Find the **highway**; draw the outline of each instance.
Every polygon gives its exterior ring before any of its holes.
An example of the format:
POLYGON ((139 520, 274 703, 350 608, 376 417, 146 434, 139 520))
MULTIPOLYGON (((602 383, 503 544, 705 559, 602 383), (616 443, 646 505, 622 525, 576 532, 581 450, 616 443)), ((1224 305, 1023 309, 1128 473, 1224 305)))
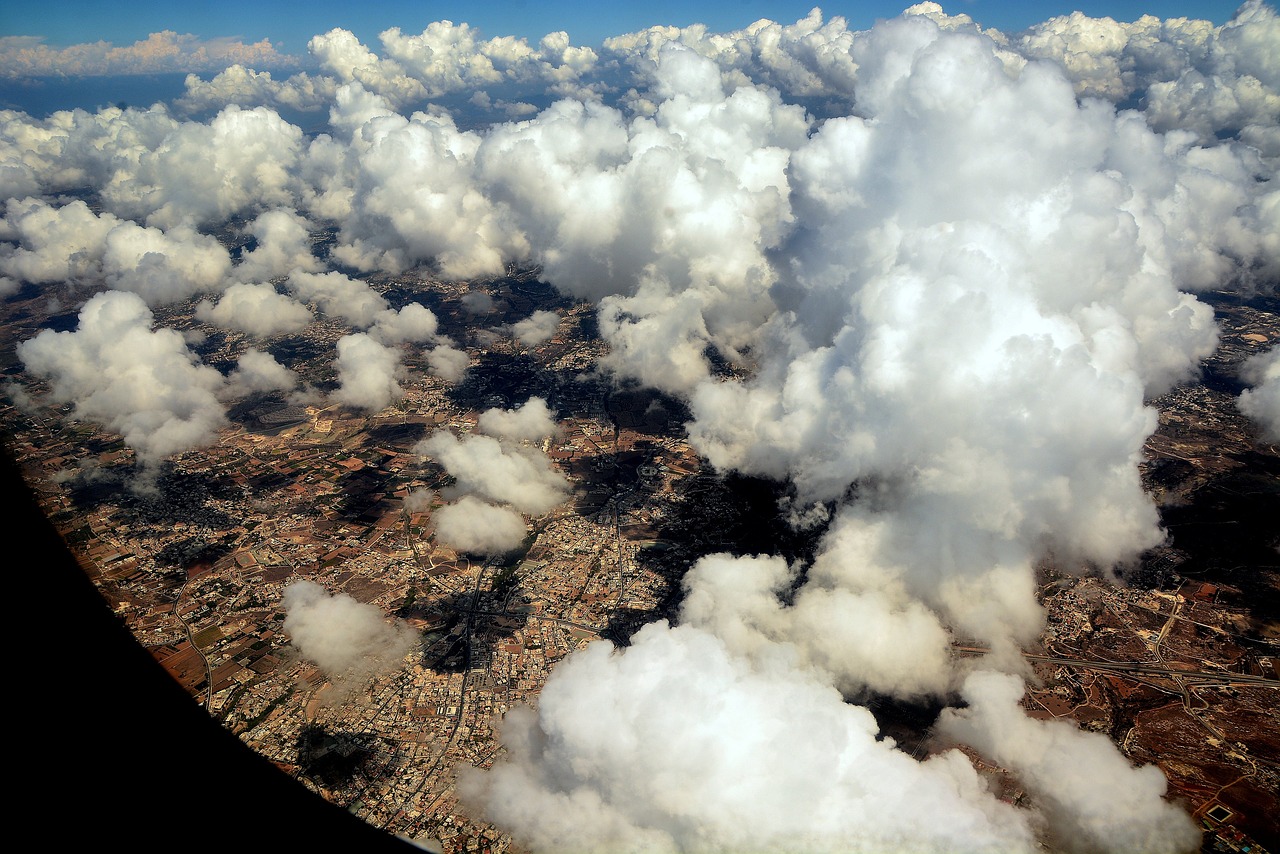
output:
MULTIPOLYGON (((1280 680, 1267 677, 1237 673, 1221 670, 1206 671, 1202 670, 1186 670, 1153 663, 1078 659, 1039 655, 1024 652, 1023 657, 1027 660, 1080 669, 1099 670, 1137 676, 1149 676, 1191 679, 1204 681, 1258 685, 1265 687, 1280 688, 1280 680)), ((981 655, 990 652, 987 648, 966 643, 953 645, 953 651, 981 655)))
POLYGON ((1280 680, 1246 674, 1233 673, 1225 671, 1204 671, 1184 670, 1161 665, 1138 662, 1118 662, 1062 658, 1029 654, 1023 654, 1029 660, 1076 668, 1107 671, 1133 675, 1171 677, 1230 683, 1242 683, 1276 688, 1280 688, 1280 680))

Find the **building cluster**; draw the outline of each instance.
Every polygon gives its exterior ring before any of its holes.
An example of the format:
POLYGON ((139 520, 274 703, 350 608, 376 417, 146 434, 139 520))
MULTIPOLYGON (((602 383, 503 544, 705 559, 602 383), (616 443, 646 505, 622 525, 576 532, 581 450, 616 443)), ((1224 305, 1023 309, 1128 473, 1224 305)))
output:
MULTIPOLYGON (((646 621, 669 615, 679 572, 702 553, 749 546, 754 529, 741 495, 702 465, 683 437, 684 406, 655 392, 613 389, 604 379, 574 380, 597 362, 605 346, 590 334, 591 308, 559 298, 529 272, 513 272, 473 300, 474 284, 432 283, 431 295, 441 326, 471 356, 472 372, 456 385, 431 376, 411 351, 403 397, 374 416, 312 401, 263 398, 233 413, 233 423, 212 446, 170 458, 138 489, 135 455, 118 436, 43 402, 38 388, 0 404, 11 447, 48 515, 119 619, 198 703, 281 770, 378 827, 412 839, 435 839, 447 850, 506 850, 511 842, 495 829, 462 815, 453 786, 456 765, 486 766, 499 751, 495 723, 516 705, 533 705, 555 663, 589 642, 624 639, 646 621), (431 522, 449 475, 412 448, 432 431, 470 432, 484 407, 517 405, 535 394, 546 399, 561 428, 541 449, 573 486, 569 502, 530 522, 530 536, 517 553, 488 558, 460 553, 435 539, 431 522), (420 639, 398 668, 343 686, 295 649, 285 628, 284 590, 301 579, 348 596, 414 628, 420 639), (552 337, 530 348, 502 331, 510 322, 549 307, 563 319, 552 337)), ((1031 652, 1039 680, 1023 701, 1033 717, 1066 719, 1114 738, 1134 760, 1161 764, 1176 794, 1193 801, 1226 850, 1241 850, 1251 816, 1280 813, 1279 740, 1272 723, 1280 650, 1260 635, 1245 603, 1255 591, 1203 557, 1197 541, 1174 541, 1130 570, 1144 583, 1131 587, 1045 569, 1041 597, 1047 613, 1041 648, 1031 652)), ((1179 386, 1159 401, 1161 427, 1149 442, 1143 480, 1158 503, 1192 505, 1258 451, 1256 434, 1231 406, 1231 389, 1207 383, 1179 386)), ((1275 318, 1231 303, 1218 367, 1224 376, 1277 335, 1275 318)), ((334 329, 318 324, 298 371, 320 383, 330 370, 334 329)), ((1024 795, 998 768, 979 765, 1013 802, 1024 795)), ((404 277, 372 283, 388 293, 416 286, 404 277)), ((762 492, 758 499, 776 517, 777 496, 762 492)))
MULTIPOLYGON (((498 748, 495 722, 513 706, 534 703, 554 664, 583 644, 632 632, 670 591, 670 582, 645 557, 660 540, 683 477, 698 467, 682 435, 678 405, 646 393, 615 394, 607 382, 571 382, 564 378, 596 361, 603 345, 581 333, 585 307, 565 304, 559 331, 533 351, 504 339, 467 347, 477 367, 500 355, 538 373, 509 383, 500 370, 456 387, 416 370, 401 400, 372 417, 329 405, 268 398, 233 413, 234 424, 209 448, 180 454, 163 463, 146 489, 137 489, 137 460, 118 436, 40 402, 37 388, 23 409, 4 403, 11 447, 50 517, 117 616, 190 695, 246 743, 302 783, 376 825, 409 838, 438 839, 447 850, 504 850, 509 843, 499 832, 462 815, 453 788, 455 766, 491 763, 498 748), (434 539, 430 519, 442 502, 409 499, 449 485, 445 470, 412 452, 414 444, 434 430, 471 431, 483 406, 521 404, 532 390, 546 395, 562 430, 543 449, 573 484, 567 504, 531 521, 529 546, 519 554, 490 558, 461 554, 434 539), (290 644, 282 598, 289 584, 305 579, 380 609, 417 630, 420 640, 399 669, 342 687, 290 644)), ((516 278, 502 284, 493 321, 530 312, 546 286, 516 278)), ((442 285, 441 321, 476 322, 456 306, 467 289, 442 285)))

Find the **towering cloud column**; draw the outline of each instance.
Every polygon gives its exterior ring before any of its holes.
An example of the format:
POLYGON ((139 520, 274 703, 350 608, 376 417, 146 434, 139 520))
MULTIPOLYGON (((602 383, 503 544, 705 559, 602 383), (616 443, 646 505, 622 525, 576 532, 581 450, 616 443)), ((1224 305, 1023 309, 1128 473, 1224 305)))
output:
MULTIPOLYGON (((1249 171, 1249 153, 1229 148, 1209 158, 1160 137, 1100 101, 1079 101, 1058 67, 1033 62, 1012 68, 991 39, 912 15, 880 25, 852 42, 860 115, 828 120, 808 138, 780 150, 786 217, 732 233, 745 244, 732 256, 707 243, 717 257, 767 257, 766 284, 767 311, 747 316, 713 276, 667 276, 660 301, 646 287, 601 299, 602 330, 638 366, 670 359, 673 338, 659 333, 699 311, 697 331, 680 335, 715 347, 749 369, 748 380, 715 379, 696 366, 678 375, 694 410, 690 441, 719 468, 790 480, 801 502, 835 502, 839 507, 812 566, 790 568, 780 558, 711 556, 690 571, 679 627, 648 626, 625 651, 597 643, 561 666, 541 695, 539 711, 508 723, 508 758, 466 789, 486 813, 548 851, 568 843, 574 828, 592 845, 678 850, 802 849, 1021 850, 1038 834, 1085 851, 1122 832, 1127 850, 1194 850, 1198 833, 1184 813, 1162 801, 1163 779, 1156 768, 1135 769, 1108 743, 1067 726, 1044 728, 1022 717, 1016 674, 963 681, 972 712, 949 717, 947 730, 1021 775, 1038 796, 1035 808, 1012 811, 953 777, 956 753, 918 763, 878 741, 874 750, 852 750, 846 726, 875 726, 865 711, 839 700, 866 690, 912 698, 959 689, 963 675, 948 653, 953 638, 978 639, 993 650, 983 666, 1018 674, 1021 646, 1037 639, 1042 617, 1034 595, 1034 567, 1048 557, 1064 570, 1107 569, 1162 541, 1155 510, 1141 488, 1137 466, 1156 416, 1143 399, 1190 375, 1218 338, 1209 308, 1179 290, 1204 261, 1218 264, 1228 246, 1216 224, 1191 225, 1182 206, 1192 199, 1221 203, 1223 186, 1250 194, 1231 174, 1249 171), (1096 757, 1070 782, 1036 751, 1047 743, 1096 757), (818 791, 794 803, 776 789, 753 791, 754 782, 806 775, 818 791), (889 780, 900 796, 891 809, 863 779, 889 780), (894 820, 903 804, 933 819, 927 829, 894 820), (687 745, 661 723, 676 718, 699 733, 687 745), (931 800, 935 774, 949 777, 949 800, 931 800), (1115 780, 1132 798, 1095 797, 1115 780), (804 731, 806 744, 784 747, 789 726, 804 731), (639 307, 608 323, 613 304, 639 307), (625 335, 645 322, 655 334, 625 335)), ((705 75, 707 61, 670 49, 658 63, 668 87, 659 118, 698 98, 731 101, 705 75)), ((690 128, 680 151, 698 151, 703 130, 690 128)), ((629 246, 624 222, 616 245, 629 246)))

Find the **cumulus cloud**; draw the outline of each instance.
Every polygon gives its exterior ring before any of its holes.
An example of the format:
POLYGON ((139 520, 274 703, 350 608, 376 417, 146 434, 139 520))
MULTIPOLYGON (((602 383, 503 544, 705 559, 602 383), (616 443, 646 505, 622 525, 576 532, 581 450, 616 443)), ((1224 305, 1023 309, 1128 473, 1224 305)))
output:
POLYGON ((72 404, 75 417, 92 421, 120 434, 144 466, 153 465, 169 455, 210 444, 227 421, 218 397, 225 381, 215 369, 199 364, 178 332, 168 329, 152 329, 153 316, 141 298, 133 294, 111 291, 91 298, 80 311, 78 329, 67 332, 45 331, 18 345, 18 355, 29 373, 49 381, 53 401, 72 404))
POLYGON ((114 229, 107 234, 103 258, 103 267, 106 283, 111 287, 136 293, 151 305, 160 305, 182 301, 196 293, 220 289, 228 272, 229 258, 225 250, 211 237, 200 234, 188 226, 178 225, 164 231, 151 227, 142 228, 130 222, 114 229))
MULTIPOLYGON (((520 231, 509 222, 503 207, 489 198, 473 181, 474 157, 482 138, 477 133, 460 131, 448 115, 416 113, 409 118, 376 110, 358 99, 348 103, 360 111, 350 123, 353 133, 350 145, 335 155, 334 169, 326 170, 331 177, 316 205, 332 214, 341 213, 342 229, 332 255, 343 263, 361 270, 403 271, 419 264, 432 263, 443 276, 462 279, 503 273, 505 258, 526 256, 528 247, 520 231)), ((334 118, 343 123, 342 110, 334 118)))
POLYGON ((365 333, 356 333, 340 338, 337 344, 336 366, 339 386, 333 393, 334 399, 349 407, 375 412, 384 409, 403 396, 403 390, 399 383, 402 368, 398 351, 382 344, 365 333))
POLYGON ((494 300, 487 292, 476 290, 464 294, 460 301, 463 308, 469 315, 484 315, 493 312, 497 306, 494 300))
MULTIPOLYGON (((343 320, 365 331, 345 336, 337 343, 338 388, 334 393, 335 399, 348 406, 376 411, 386 407, 404 394, 399 382, 403 374, 399 344, 437 341, 437 317, 420 303, 409 303, 398 310, 392 309, 386 300, 364 282, 337 272, 311 273, 295 268, 286 285, 298 299, 315 304, 325 315, 343 320)), ((439 339, 439 344, 428 357, 431 368, 447 378, 460 374, 458 362, 445 342, 439 339)))
MULTIPOLYGON (((1031 754, 1039 743, 1077 740, 1017 718, 1015 682, 970 680, 948 652, 953 639, 979 640, 992 650, 980 666, 1018 673, 1021 648, 1042 630, 1032 568, 1049 555, 1063 571, 1113 567, 1164 539, 1137 472, 1156 415, 1144 402, 1190 377, 1218 342, 1212 311, 1194 296, 1203 289, 1271 290, 1280 274, 1274 10, 1250 0, 1229 24, 1144 18, 1129 24, 1075 14, 1008 36, 926 2, 862 32, 817 10, 792 25, 763 20, 734 33, 658 27, 608 40, 598 57, 554 33, 536 47, 442 22, 415 36, 387 30, 379 54, 342 29, 316 37, 310 47, 329 79, 329 132, 307 138, 269 109, 227 107, 207 122, 178 122, 163 109, 63 113, 41 120, 0 112, 0 186, 11 193, 0 253, 3 280, 91 280, 119 287, 144 266, 145 252, 107 271, 107 235, 120 232, 182 271, 178 246, 199 246, 199 226, 243 216, 257 245, 218 280, 236 283, 200 316, 230 325, 255 298, 266 316, 287 308, 258 282, 283 279, 292 297, 357 330, 337 343, 338 401, 376 412, 401 396, 400 346, 426 344, 431 372, 457 381, 470 358, 440 337, 435 316, 416 301, 397 309, 358 276, 425 269, 440 277, 478 280, 462 307, 476 318, 497 310, 482 282, 527 263, 567 297, 592 301, 609 351, 600 367, 685 400, 690 443, 713 467, 783 480, 827 528, 807 567, 771 555, 706 557, 688 572, 679 627, 649 626, 626 652, 595 645, 557 669, 535 713, 514 713, 503 732, 509 759, 467 783, 471 803, 536 849, 625 846, 662 850, 768 848, 1034 850, 1038 833, 1095 840, 1114 822, 1088 793, 1133 778, 1133 846, 1190 845, 1159 801, 1158 771, 1131 772, 1103 742, 1090 742, 1081 781, 1067 781, 1031 754), (1037 786, 1035 811, 996 803, 958 752, 917 763, 876 737, 873 717, 841 695, 944 696, 962 686, 974 697, 946 726, 1037 786), (405 104, 465 90, 474 108, 547 101, 496 89, 523 81, 568 97, 479 131, 435 107, 401 116, 405 104), (93 187, 105 212, 38 201, 41 194, 93 187), (799 732, 822 733, 822 755, 777 735, 775 704, 799 732), (327 271, 309 251, 312 223, 334 234, 327 271), (1164 822, 1173 833, 1162 842, 1143 829, 1164 822), (919 829, 919 803, 940 821, 919 829), (751 787, 784 775, 766 798, 751 787), (858 780, 894 780, 889 795, 858 780)), ((555 428, 544 400, 482 414, 472 436, 437 433, 418 445, 456 479, 434 521, 441 539, 482 553, 509 549, 526 531, 521 514, 545 514, 568 497, 568 483, 532 445, 555 428)), ((1250 364, 1240 410, 1269 422, 1274 356, 1250 364)), ((244 69, 208 84, 267 104, 289 88, 244 69)), ((509 327, 525 347, 552 336, 557 316, 541 312, 509 327)), ((244 383, 288 379, 246 353, 244 383)), ((67 383, 36 358, 27 369, 67 383)))
POLYGON ((507 751, 488 773, 465 769, 460 776, 460 795, 491 822, 522 828, 522 838, 534 851, 592 850, 699 851, 1031 851, 1035 849, 1030 818, 993 797, 967 760, 954 750, 917 763, 879 734, 870 712, 847 702, 826 683, 782 656, 755 665, 729 652, 715 635, 698 629, 658 623, 641 628, 625 650, 599 641, 562 661, 539 696, 539 714, 522 709, 507 714, 500 733, 507 751))
POLYGON ((376 93, 396 104, 423 100, 427 93, 420 81, 408 77, 401 65, 393 60, 382 59, 360 42, 351 31, 336 28, 309 40, 308 49, 324 69, 334 75, 343 84, 358 83, 362 88, 376 93))
POLYGON ((1280 68, 1275 59, 1275 46, 1280 40, 1280 22, 1274 9, 1259 0, 1246 0, 1229 22, 1217 28, 1207 21, 1182 18, 1160 20, 1148 14, 1129 24, 1106 18, 1093 19, 1080 12, 1047 20, 1016 39, 1014 45, 1024 56, 1056 62, 1067 72, 1079 94, 1106 98, 1116 103, 1138 100, 1149 121, 1158 130, 1184 129, 1193 131, 1205 143, 1221 132, 1236 134, 1249 127, 1274 126, 1280 111, 1280 68))
POLYGON ((188 113, 197 113, 209 110, 218 110, 230 104, 241 106, 265 106, 276 110, 287 109, 304 112, 326 110, 335 97, 338 85, 334 78, 301 72, 282 80, 274 78, 270 71, 257 71, 240 64, 232 64, 207 81, 194 74, 188 74, 184 82, 185 94, 175 102, 175 106, 188 113))
POLYGON ((378 56, 347 30, 335 29, 311 39, 308 49, 324 69, 343 83, 355 83, 384 97, 397 106, 406 106, 460 91, 482 91, 487 87, 513 83, 522 87, 536 86, 564 95, 584 90, 578 81, 595 66, 598 57, 591 48, 571 46, 566 32, 548 33, 535 48, 524 39, 507 36, 484 40, 469 24, 439 21, 430 24, 419 34, 405 34, 396 26, 379 34, 384 56, 378 56))
POLYGON ((298 579, 284 589, 282 604, 286 614, 283 627, 294 647, 306 658, 321 668, 342 697, 347 696, 370 677, 397 669, 419 641, 416 632, 406 624, 396 621, 389 622, 379 608, 358 601, 346 594, 330 594, 322 585, 298 579))
POLYGON ((533 398, 513 410, 493 408, 480 413, 476 429, 491 435, 472 434, 459 439, 447 431, 438 431, 415 445, 414 452, 434 459, 456 480, 444 493, 445 497, 458 500, 438 510, 433 520, 438 538, 464 551, 498 554, 512 550, 522 542, 527 529, 522 514, 543 515, 568 499, 569 482, 531 442, 556 434, 559 430, 544 400, 533 398))
POLYGON ((1267 352, 1253 357, 1247 361, 1242 376, 1253 386, 1241 393, 1238 400, 1240 410, 1258 423, 1270 441, 1280 442, 1280 348, 1273 348, 1267 352))
MULTIPOLYGON (((661 54, 674 45, 708 59, 718 71, 722 85, 728 92, 740 87, 767 86, 779 91, 788 103, 799 103, 817 116, 843 115, 859 111, 860 61, 857 45, 868 38, 868 32, 852 30, 843 16, 826 17, 817 6, 804 17, 790 25, 762 18, 743 29, 719 34, 698 23, 688 27, 656 26, 605 40, 604 53, 608 60, 628 69, 637 85, 622 100, 639 113, 651 114, 657 107, 654 91, 661 54)), ((997 30, 985 29, 966 14, 949 15, 936 2, 923 2, 906 7, 901 17, 926 19, 943 30, 985 35, 992 40, 999 61, 1014 75, 1027 60, 1007 48, 1007 38, 997 30)))
POLYGON ((278 292, 273 285, 262 283, 257 284, 239 283, 227 287, 216 304, 204 300, 195 307, 195 317, 203 322, 241 331, 260 337, 266 337, 302 330, 312 319, 311 313, 305 306, 278 292))
POLYGON ((180 126, 161 104, 145 110, 109 108, 91 114, 83 110, 60 111, 44 119, 35 119, 15 111, 0 111, 0 189, 12 197, 87 187, 103 188, 116 174, 133 175, 138 160, 180 126))
POLYGON ((830 680, 849 695, 868 687, 893 696, 912 697, 945 692, 951 676, 950 635, 934 613, 901 590, 868 588, 827 582, 830 571, 823 562, 814 569, 824 577, 803 586, 788 607, 780 597, 796 583, 796 572, 779 557, 735 557, 721 554, 701 558, 682 580, 686 595, 681 607, 681 622, 713 633, 732 653, 755 659, 776 657, 783 647, 795 658, 827 673, 830 680))
POLYGON ((470 357, 465 351, 446 345, 440 345, 433 348, 427 355, 429 369, 435 375, 449 382, 458 382, 462 380, 470 364, 470 357))
POLYGON ((233 105, 222 110, 208 122, 174 122, 161 108, 143 113, 131 110, 106 112, 74 120, 69 128, 58 122, 52 136, 61 137, 78 172, 100 174, 99 192, 104 206, 111 213, 167 229, 180 224, 194 226, 219 223, 234 215, 252 215, 273 208, 294 206, 299 187, 294 173, 302 152, 302 131, 265 107, 242 109, 233 105))
MULTIPOLYGON (((880 25, 850 42, 861 115, 832 118, 811 134, 766 94, 742 85, 730 91, 718 66, 695 49, 664 44, 654 55, 654 116, 619 130, 605 108, 563 105, 489 136, 477 157, 486 178, 521 175, 522 160, 570 150, 564 141, 592 141, 584 162, 608 164, 592 181, 594 235, 582 238, 527 224, 534 245, 557 247, 539 258, 550 281, 600 301, 601 331, 613 348, 615 370, 690 398, 690 441, 716 466, 791 481, 801 502, 837 502, 838 509, 803 580, 778 558, 707 558, 689 573, 681 620, 755 668, 783 658, 832 687, 909 696, 946 692, 960 675, 948 652, 952 638, 975 638, 992 647, 987 666, 1019 669, 1018 650, 1042 629, 1032 567, 1051 550, 1061 568, 1111 566, 1163 541, 1154 507, 1143 492, 1136 467, 1156 419, 1143 400, 1190 375, 1218 340, 1210 310, 1184 291, 1239 273, 1241 257, 1275 260, 1265 234, 1266 168, 1238 147, 1198 148, 1188 136, 1163 139, 1137 118, 1096 100, 1079 101, 1066 75, 1049 63, 1009 63, 1005 44, 960 21, 938 22, 927 8, 880 25), (679 197, 606 195, 600 190, 658 151, 692 176, 672 185, 730 227, 712 233, 692 224, 676 238, 616 216, 643 211, 651 224, 680 211, 679 197), (706 348, 750 369, 745 379, 711 379, 706 348), (608 268, 577 276, 597 234, 612 242, 608 268), (720 118, 738 119, 740 149, 716 134, 720 118), (1193 196, 1218 211, 1229 227, 1194 214, 1193 196), (589 136, 576 131, 595 119, 601 128, 589 136)), ((675 847, 664 813, 645 808, 641 825, 609 808, 610 769, 563 784, 563 772, 589 762, 559 746, 574 706, 542 703, 537 718, 509 739, 524 753, 512 773, 576 820, 634 844, 675 847)), ((486 807, 550 849, 558 843, 541 817, 512 808, 490 787, 486 807)), ((1064 789, 1050 811, 1054 826, 1081 825, 1095 807, 1064 789)), ((571 200, 582 171, 546 159, 542 168, 571 200)), ((1144 797, 1142 828, 1168 818, 1157 798, 1144 797)), ((1190 844, 1175 828, 1171 850, 1190 844)), ((506 201, 519 219, 524 198, 506 201)))
POLYGON ((605 56, 630 67, 641 80, 651 79, 662 51, 667 45, 679 45, 713 62, 726 85, 733 87, 758 82, 776 88, 792 100, 811 98, 835 99, 846 104, 851 101, 858 66, 850 54, 850 47, 856 36, 843 17, 836 16, 825 22, 821 9, 815 8, 804 18, 788 26, 763 18, 744 29, 723 34, 711 32, 704 25, 696 24, 686 28, 656 26, 637 32, 605 39, 605 56))
POLYGON ((180 302, 195 294, 220 289, 232 265, 228 253, 212 238, 182 224, 166 230, 141 226, 108 213, 94 214, 83 201, 74 201, 58 209, 38 198, 7 201, 2 236, 14 244, 0 246, 0 271, 20 280, 38 283, 64 281, 79 284, 105 284, 110 287, 135 293, 154 306, 180 302))
POLYGON ((0 39, 0 77, 125 75, 217 70, 234 64, 273 67, 288 67, 298 64, 295 57, 281 53, 266 39, 248 44, 229 38, 205 40, 193 35, 166 30, 149 34, 147 38, 120 48, 106 41, 55 48, 47 45, 39 38, 27 36, 7 36, 0 39))
POLYGON ((745 86, 726 96, 714 65, 686 49, 667 46, 655 75, 666 98, 653 117, 627 122, 621 114, 606 107, 562 100, 531 121, 503 126, 491 131, 477 157, 482 178, 501 187, 508 211, 529 236, 546 277, 564 292, 600 301, 601 331, 613 349, 607 365, 616 372, 667 390, 685 392, 709 373, 703 354, 712 338, 731 358, 772 311, 767 296, 775 274, 765 255, 785 235, 791 216, 786 170, 790 150, 802 144, 809 127, 803 110, 781 103, 776 94, 745 86))
POLYGON ((411 490, 404 500, 404 507, 409 512, 416 513, 425 512, 430 509, 435 498, 435 494, 431 489, 419 489, 411 490))
POLYGON ((91 114, 83 110, 61 111, 39 120, 11 111, 0 111, 0 187, 11 197, 93 187, 104 209, 111 214, 167 229, 179 224, 198 226, 221 223, 232 215, 251 216, 275 208, 293 208, 305 188, 301 176, 304 150, 301 131, 264 106, 250 109, 228 106, 207 122, 177 122, 161 103, 144 110, 110 107, 91 114))
POLYGON ((323 264, 312 252, 310 234, 313 229, 308 221, 291 210, 278 209, 264 212, 246 226, 245 231, 254 238, 254 247, 243 254, 235 270, 236 277, 243 282, 265 281, 288 275, 293 272, 316 273, 323 269, 323 264))
POLYGON ((241 396, 255 392, 290 391, 298 385, 298 378, 294 373, 282 365, 270 354, 251 348, 244 352, 237 362, 237 367, 228 377, 228 386, 233 396, 241 396))
POLYGON ((0 269, 7 275, 23 281, 42 283, 59 281, 78 282, 101 281, 105 275, 102 264, 108 233, 123 223, 109 213, 98 217, 80 200, 57 208, 40 199, 28 197, 23 199, 10 198, 6 202, 6 214, 1 226, 6 243, 0 251, 0 269))
POLYGON ((515 441, 535 441, 558 434, 559 430, 553 415, 543 398, 532 397, 523 404, 510 410, 491 408, 480 413, 477 422, 477 430, 500 439, 515 441))
POLYGON ((372 336, 385 343, 419 343, 435 340, 438 324, 437 318, 431 311, 419 303, 409 303, 398 310, 387 310, 379 314, 370 332, 372 336))
POLYGON ((440 431, 416 444, 414 452, 433 458, 457 480, 452 494, 473 494, 493 502, 509 504, 521 512, 540 516, 567 500, 569 491, 568 482, 541 452, 533 448, 505 443, 493 437, 472 434, 461 439, 446 431, 440 431))
POLYGON ((365 283, 335 271, 316 273, 296 271, 288 279, 287 286, 298 299, 315 304, 325 315, 343 320, 361 329, 366 329, 376 323, 384 312, 389 310, 389 304, 365 283))
POLYGON ((479 554, 501 554, 511 551, 521 544, 528 531, 523 515, 509 507, 491 504, 471 495, 465 495, 457 501, 442 507, 433 514, 432 522, 437 540, 461 551, 479 554))
MULTIPOLYGON (((1093 18, 1080 12, 1054 17, 1013 36, 983 27, 966 14, 948 15, 938 3, 924 2, 907 8, 901 17, 925 19, 946 31, 985 35, 994 46, 994 55, 1007 74, 1017 77, 1030 62, 1045 61, 1059 65, 1080 95, 1103 98, 1117 104, 1140 106, 1156 129, 1191 128, 1207 143, 1220 133, 1243 134, 1245 129, 1273 126, 1280 105, 1274 58, 1278 24, 1274 9, 1259 0, 1247 0, 1228 23, 1216 28, 1210 21, 1181 18, 1163 20, 1147 15, 1127 24, 1107 17, 1093 18)), ((655 105, 651 90, 660 52, 671 44, 681 46, 715 63, 725 87, 765 84, 780 90, 788 101, 800 103, 822 116, 861 112, 860 97, 865 83, 860 52, 871 32, 851 30, 841 16, 825 20, 819 8, 792 25, 762 19, 742 30, 719 34, 697 24, 684 28, 658 26, 605 40, 604 57, 628 70, 639 86, 628 94, 637 112, 651 111, 655 105)))
POLYGON ((963 709, 945 709, 939 722, 939 732, 973 746, 1016 774, 1041 805, 1048 822, 1055 849, 1069 852, 1116 850, 1146 853, 1192 851, 1199 849, 1200 833, 1188 814, 1165 799, 1166 779, 1155 766, 1133 767, 1103 734, 1081 731, 1073 722, 1058 720, 1041 721, 1027 717, 1017 703, 1025 690, 1019 677, 982 670, 967 677, 962 694, 967 706, 963 709))
POLYGON ((549 340, 555 335, 560 323, 560 316, 554 311, 538 310, 527 318, 512 324, 511 330, 513 337, 523 345, 529 347, 535 347, 549 340))

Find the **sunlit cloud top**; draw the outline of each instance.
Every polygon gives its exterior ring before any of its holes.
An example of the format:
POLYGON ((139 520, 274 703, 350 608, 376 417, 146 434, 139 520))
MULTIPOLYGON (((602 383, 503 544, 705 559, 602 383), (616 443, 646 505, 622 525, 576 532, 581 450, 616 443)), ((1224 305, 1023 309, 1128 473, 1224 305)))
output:
MULTIPOLYGON (((509 338, 530 349, 554 336, 563 318, 545 310, 493 329, 484 282, 529 268, 562 296, 590 304, 604 346, 591 372, 659 390, 684 402, 688 444, 712 467, 785 483, 787 520, 815 532, 814 558, 802 568, 777 555, 709 555, 688 569, 676 624, 652 623, 625 650, 596 642, 557 667, 533 711, 513 712, 503 728, 504 759, 463 783, 463 804, 535 850, 817 850, 1010 851, 1196 851, 1200 836, 1153 767, 1135 768, 1104 738, 1024 716, 1020 655, 1044 629, 1035 571, 1048 558, 1065 572, 1111 570, 1163 542, 1165 532, 1138 469, 1158 415, 1147 401, 1194 376, 1220 339, 1206 290, 1274 293, 1280 278, 1280 19, 1272 5, 1252 0, 1223 18, 1143 16, 1120 4, 1007 25, 988 3, 920 3, 875 22, 829 9, 776 8, 726 23, 648 6, 650 20, 614 19, 604 37, 469 19, 441 3, 376 29, 317 13, 302 67, 274 74, 261 58, 304 55, 247 29, 167 103, 31 113, 0 109, 0 292, 55 292, 76 329, 43 329, 17 346, 28 396, 119 433, 144 468, 218 440, 234 402, 265 389, 362 413, 394 412, 423 374, 455 384, 471 369, 471 343, 509 338), (846 700, 868 692, 905 698, 964 696, 940 722, 946 734, 1010 768, 1032 793, 1031 806, 1000 803, 960 752, 919 761, 877 736, 873 713, 846 700), (245 335, 229 374, 203 362, 198 340, 164 325, 187 306, 204 328, 245 335), (466 282, 457 331, 416 299, 397 306, 374 285, 404 274, 403 294, 466 282), (269 343, 323 321, 312 365, 269 343), (978 666, 953 659, 953 641, 978 641, 991 651, 978 666), (235 254, 213 235, 239 235, 235 254), (306 112, 306 130, 281 111, 306 112)), ((464 436, 443 428, 413 447, 454 479, 434 520, 436 536, 460 549, 502 554, 526 538, 526 518, 568 505, 574 486, 536 445, 557 430, 553 395, 490 408, 464 436)), ((214 31, 177 26, 122 53, 68 50, 61 62, 169 62, 186 53, 212 58, 214 31)), ((1242 374, 1241 413, 1278 432, 1276 356, 1258 355, 1242 374)), ((286 604, 300 652, 323 666, 331 633, 305 638, 307 608, 348 608, 305 588, 286 604)))
MULTIPOLYGON (((712 33, 742 29, 759 19, 789 21, 805 17, 815 4, 810 0, 702 0, 696 3, 603 4, 592 6, 558 0, 536 3, 508 0, 479 4, 451 0, 424 3, 401 0, 368 5, 324 0, 304 3, 233 0, 217 4, 177 4, 148 0, 127 3, 74 1, 51 4, 10 4, 0 22, 0 75, 87 75, 217 71, 236 63, 261 68, 287 68, 307 61, 307 44, 314 35, 339 27, 368 44, 393 27, 407 34, 419 32, 435 21, 467 22, 485 38, 514 37, 536 43, 546 34, 564 30, 573 43, 596 48, 608 38, 658 25, 684 27, 702 24, 712 33)), ((1012 34, 1050 17, 1082 10, 1085 14, 1128 22, 1148 14, 1164 19, 1184 17, 1224 24, 1240 5, 1233 0, 1157 0, 1141 3, 1118 0, 1078 3, 1061 0, 1031 4, 998 0, 967 0, 946 4, 948 13, 969 15, 984 26, 1012 34)), ((822 4, 827 17, 841 17, 857 30, 900 14, 908 4, 889 0, 822 4)))

